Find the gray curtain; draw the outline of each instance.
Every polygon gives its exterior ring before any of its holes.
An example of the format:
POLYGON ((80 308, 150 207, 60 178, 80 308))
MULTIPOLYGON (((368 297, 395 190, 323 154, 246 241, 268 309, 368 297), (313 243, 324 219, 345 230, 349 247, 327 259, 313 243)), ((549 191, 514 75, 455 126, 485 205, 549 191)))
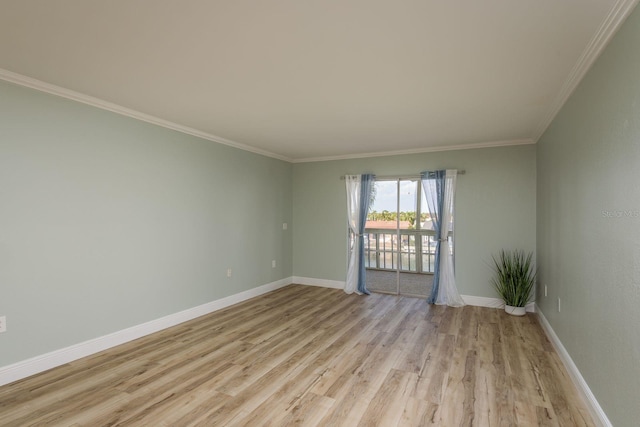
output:
POLYGON ((357 289, 360 293, 369 295, 370 293, 366 287, 366 272, 364 246, 364 237, 365 229, 371 198, 371 196, 375 180, 375 176, 371 174, 362 174, 361 179, 360 210, 358 225, 359 226, 357 239, 358 238, 357 244, 359 245, 358 276, 358 282, 357 289))
POLYGON ((433 285, 431 292, 427 300, 428 303, 435 304, 438 293, 440 278, 440 263, 441 241, 442 211, 444 203, 444 184, 445 170, 439 170, 437 171, 430 171, 422 172, 421 177, 423 186, 423 190, 427 201, 427 205, 435 233, 436 239, 436 244, 434 268, 433 285))

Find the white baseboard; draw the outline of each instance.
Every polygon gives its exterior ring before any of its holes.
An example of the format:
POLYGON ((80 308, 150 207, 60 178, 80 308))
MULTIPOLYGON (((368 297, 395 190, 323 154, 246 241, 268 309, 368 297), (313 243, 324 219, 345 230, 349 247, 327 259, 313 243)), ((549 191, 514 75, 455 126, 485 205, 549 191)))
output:
POLYGON ((298 284, 312 286, 316 286, 337 289, 344 289, 345 285, 345 281, 337 281, 333 280, 310 278, 306 277, 292 276, 293 283, 298 284))
POLYGON ((537 306, 537 311, 540 323, 563 363, 569 374, 572 380, 586 404, 590 412, 595 423, 601 427, 612 427, 611 423, 583 377, 572 359, 541 310, 537 306))
POLYGON ((99 352, 179 324, 249 299, 291 284, 293 277, 283 279, 185 310, 135 326, 51 352, 9 365, 0 368, 0 386, 4 385, 99 352))
MULTIPOLYGON (((496 298, 483 297, 466 295, 461 295, 465 303, 465 304, 475 306, 504 309, 505 305, 502 299, 496 298)), ((527 312, 535 312, 536 310, 535 303, 530 303, 525 306, 527 312)))
MULTIPOLYGON (((292 276, 293 283, 305 285, 339 289, 344 289, 345 283, 344 281, 339 281, 306 277, 292 276)), ((504 303, 501 299, 466 295, 461 295, 466 305, 468 305, 492 308, 504 308, 504 303)), ((531 303, 526 306, 526 312, 535 312, 535 303, 531 303)))

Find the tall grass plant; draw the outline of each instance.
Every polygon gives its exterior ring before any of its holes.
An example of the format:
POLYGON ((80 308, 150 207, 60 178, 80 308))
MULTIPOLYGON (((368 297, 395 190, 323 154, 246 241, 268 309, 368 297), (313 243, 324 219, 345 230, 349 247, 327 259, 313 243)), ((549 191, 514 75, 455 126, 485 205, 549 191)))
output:
POLYGON ((497 257, 493 255, 495 277, 491 280, 494 287, 507 306, 524 307, 532 300, 533 290, 536 280, 536 273, 532 262, 533 254, 531 253, 525 254, 523 250, 508 251, 502 250, 497 257))

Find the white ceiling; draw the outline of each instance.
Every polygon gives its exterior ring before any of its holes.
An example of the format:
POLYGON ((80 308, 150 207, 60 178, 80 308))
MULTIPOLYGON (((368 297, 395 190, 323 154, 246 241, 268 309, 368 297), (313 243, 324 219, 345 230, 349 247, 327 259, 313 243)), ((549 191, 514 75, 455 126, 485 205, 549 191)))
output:
POLYGON ((270 0, 197 1, 193 0, 0 0, 0 78, 71 97, 232 145, 294 161, 355 156, 367 153, 405 152, 535 142, 637 0, 270 0))

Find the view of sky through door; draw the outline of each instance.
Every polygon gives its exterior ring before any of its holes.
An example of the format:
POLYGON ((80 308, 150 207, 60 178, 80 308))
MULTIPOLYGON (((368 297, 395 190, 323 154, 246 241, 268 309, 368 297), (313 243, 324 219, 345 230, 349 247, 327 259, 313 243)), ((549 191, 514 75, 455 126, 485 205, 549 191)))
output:
MULTIPOLYGON (((392 212, 395 212, 397 208, 397 201, 398 193, 396 180, 390 181, 376 181, 375 185, 376 189, 376 194, 374 203, 371 207, 370 211, 374 211, 381 212, 385 210, 392 212)), ((411 209, 415 209, 415 199, 407 197, 401 197, 400 204, 400 211, 410 211, 411 209)), ((410 181, 401 181, 400 186, 400 194, 408 195, 415 191, 414 186, 416 185, 410 181)))

